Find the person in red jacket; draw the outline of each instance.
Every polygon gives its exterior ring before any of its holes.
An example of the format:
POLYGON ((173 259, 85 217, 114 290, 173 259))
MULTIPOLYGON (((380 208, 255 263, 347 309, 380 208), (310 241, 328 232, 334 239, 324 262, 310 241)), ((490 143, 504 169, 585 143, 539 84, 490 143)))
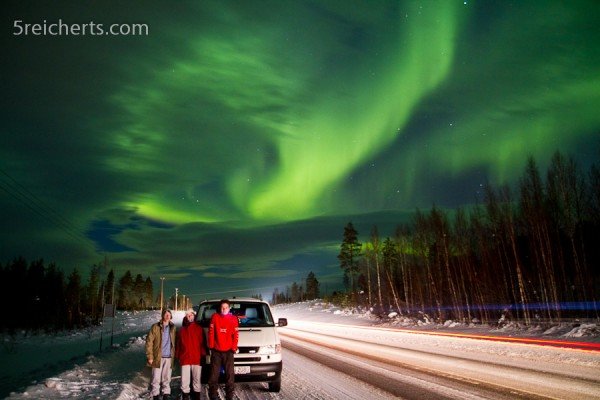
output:
POLYGON ((201 387, 200 379, 201 371, 201 358, 204 354, 203 331, 202 327, 194 321, 196 312, 191 308, 187 310, 182 323, 182 327, 179 332, 175 354, 181 366, 181 380, 182 400, 190 400, 190 377, 192 378, 193 386, 193 400, 200 399, 201 387))
POLYGON ((208 336, 208 346, 211 351, 211 371, 209 379, 209 395, 210 399, 218 399, 218 383, 221 366, 224 366, 226 383, 226 400, 233 399, 234 393, 234 355, 238 349, 238 321, 236 316, 230 314, 230 303, 226 298, 220 301, 220 313, 213 314, 210 324, 208 336))

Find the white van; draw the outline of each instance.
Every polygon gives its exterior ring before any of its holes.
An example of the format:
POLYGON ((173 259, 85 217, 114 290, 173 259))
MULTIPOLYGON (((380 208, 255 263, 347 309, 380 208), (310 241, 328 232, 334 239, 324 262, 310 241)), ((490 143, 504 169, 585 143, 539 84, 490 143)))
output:
MULTIPOLYGON (((275 323, 268 302, 252 298, 231 298, 230 303, 231 314, 237 316, 239 323, 239 333, 238 352, 234 357, 235 382, 268 382, 269 392, 279 392, 281 387, 282 357, 280 340, 276 327, 287 326, 287 318, 281 318, 275 323)), ((211 318, 214 313, 219 311, 220 299, 203 301, 198 306, 197 319, 204 329, 206 339, 211 318)), ((210 372, 210 354, 202 360, 202 383, 207 383, 210 372)))

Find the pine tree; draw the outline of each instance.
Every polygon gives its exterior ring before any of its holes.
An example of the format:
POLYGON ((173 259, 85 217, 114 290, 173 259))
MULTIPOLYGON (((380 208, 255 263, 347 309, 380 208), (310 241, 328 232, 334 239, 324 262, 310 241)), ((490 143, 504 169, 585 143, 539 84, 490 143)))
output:
POLYGON ((98 320, 101 310, 100 299, 98 299, 99 275, 99 268, 97 265, 93 265, 91 269, 87 287, 86 290, 86 294, 87 299, 86 310, 94 322, 98 320))
POLYGON ((297 302, 301 301, 301 295, 302 287, 295 282, 293 282, 290 290, 291 302, 297 302))
POLYGON ((356 300, 356 277, 359 267, 359 260, 361 253, 361 244, 358 240, 358 233, 351 222, 349 222, 344 229, 344 233, 343 240, 338 258, 340 261, 340 266, 344 271, 349 280, 349 284, 351 289, 354 300, 356 300))
POLYGON ((50 263, 46 271, 42 293, 44 312, 39 314, 44 320, 44 325, 59 329, 65 327, 67 322, 67 306, 65 292, 66 287, 65 283, 64 274, 54 263, 50 263))
POLYGON ((146 302, 146 307, 150 307, 153 303, 153 285, 152 281, 150 277, 147 277, 144 283, 144 298, 146 302))
POLYGON ((145 296, 145 283, 143 278, 141 274, 137 274, 135 280, 133 284, 132 293, 132 299, 131 299, 134 304, 134 309, 142 309, 146 307, 145 296))
MULTIPOLYGON (((43 260, 40 259, 31 263, 27 271, 26 279, 27 283, 27 296, 28 300, 25 306, 25 310, 24 314, 29 315, 37 315, 42 301, 41 294, 45 272, 45 268, 43 264, 43 260)), ((35 319, 26 319, 25 322, 26 327, 38 328, 40 323, 39 319, 33 318, 35 319)))
POLYGON ((105 290, 104 295, 105 303, 114 305, 115 304, 115 300, 114 296, 115 292, 115 278, 113 269, 111 269, 108 274, 107 277, 106 283, 104 289, 105 290))
POLYGON ((279 289, 277 288, 275 288, 272 294, 271 304, 272 303, 274 305, 278 304, 279 296, 279 289))
POLYGON ((131 273, 128 269, 123 276, 119 281, 118 289, 117 304, 117 308, 124 309, 131 309, 135 302, 136 301, 132 301, 133 283, 133 278, 131 273))
POLYGON ((76 267, 69 276, 67 282, 65 297, 67 304, 67 322, 69 327, 79 326, 82 324, 81 305, 82 290, 81 279, 81 275, 76 267))
POLYGON ((314 273, 311 270, 307 276, 305 285, 306 287, 306 299, 309 300, 313 300, 319 297, 319 282, 316 277, 314 273))

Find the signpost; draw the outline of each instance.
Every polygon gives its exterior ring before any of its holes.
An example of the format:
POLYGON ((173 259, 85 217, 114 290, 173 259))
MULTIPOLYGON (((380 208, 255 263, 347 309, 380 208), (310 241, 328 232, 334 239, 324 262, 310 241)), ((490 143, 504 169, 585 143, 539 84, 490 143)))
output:
POLYGON ((103 336, 105 323, 106 318, 111 318, 111 336, 110 343, 112 348, 113 342, 114 327, 115 313, 115 305, 106 303, 103 308, 103 316, 101 333, 100 340, 100 351, 102 351, 103 340, 103 336))

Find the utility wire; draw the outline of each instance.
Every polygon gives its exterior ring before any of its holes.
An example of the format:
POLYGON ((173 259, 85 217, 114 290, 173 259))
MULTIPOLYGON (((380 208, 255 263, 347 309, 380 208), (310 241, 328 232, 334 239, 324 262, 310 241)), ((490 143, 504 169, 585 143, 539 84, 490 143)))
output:
POLYGON ((0 168, 0 172, 9 178, 13 183, 13 184, 17 186, 17 191, 19 189, 32 198, 42 206, 40 207, 47 209, 50 213, 54 214, 57 218, 72 229, 77 230, 77 227, 55 210, 49 206, 44 204, 44 202, 38 197, 24 186, 15 180, 15 179, 0 168))
POLYGON ((7 173, 4 170, 0 169, 0 173, 1 173, 7 177, 13 182, 13 186, 16 186, 18 191, 24 192, 26 195, 31 197, 41 208, 46 210, 53 215, 66 226, 73 230, 78 231, 77 227, 64 217, 58 212, 47 205, 38 197, 24 186, 13 178, 7 173))
POLYGON ((187 294, 189 296, 199 296, 217 294, 233 293, 246 291, 249 292, 260 290, 271 289, 278 289, 280 285, 281 286, 285 287, 290 285, 288 284, 283 284, 281 285, 275 284, 270 286, 262 287, 250 287, 242 289, 238 289, 228 290, 213 292, 206 292, 187 294))
POLYGON ((75 225, 47 204, 21 184, 4 170, 0 169, 0 173, 9 179, 0 180, 0 187, 10 195, 36 214, 55 225, 70 236, 75 239, 83 242, 89 246, 89 239, 84 236, 75 225))
POLYGON ((58 227, 72 238, 76 240, 82 240, 82 235, 81 237, 78 233, 74 233, 70 228, 64 226, 63 224, 44 213, 37 208, 35 204, 28 203, 27 200, 21 197, 10 190, 0 182, 0 188, 2 189, 17 200, 23 205, 32 211, 39 216, 45 219, 58 227))

